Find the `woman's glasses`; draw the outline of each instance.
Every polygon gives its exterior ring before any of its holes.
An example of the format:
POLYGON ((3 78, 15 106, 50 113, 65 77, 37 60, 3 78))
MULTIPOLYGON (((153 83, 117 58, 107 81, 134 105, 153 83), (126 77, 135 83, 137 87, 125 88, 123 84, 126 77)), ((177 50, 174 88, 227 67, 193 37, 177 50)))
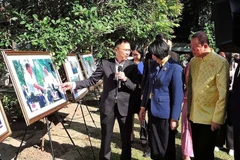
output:
POLYGON ((132 54, 132 56, 137 56, 141 54, 139 54, 132 54))

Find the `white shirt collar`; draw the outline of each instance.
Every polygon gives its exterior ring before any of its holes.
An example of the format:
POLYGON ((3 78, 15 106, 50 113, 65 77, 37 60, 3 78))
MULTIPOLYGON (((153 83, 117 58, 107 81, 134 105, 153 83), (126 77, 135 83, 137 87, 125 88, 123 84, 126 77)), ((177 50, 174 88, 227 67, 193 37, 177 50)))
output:
POLYGON ((115 59, 115 64, 116 72, 118 72, 118 66, 122 66, 123 68, 123 66, 125 62, 126 61, 124 61, 120 63, 115 59))

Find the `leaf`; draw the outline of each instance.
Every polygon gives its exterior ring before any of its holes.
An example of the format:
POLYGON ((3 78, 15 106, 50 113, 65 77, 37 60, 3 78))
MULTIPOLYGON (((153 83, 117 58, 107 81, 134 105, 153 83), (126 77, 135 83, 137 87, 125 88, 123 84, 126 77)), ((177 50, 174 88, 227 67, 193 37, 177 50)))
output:
POLYGON ((43 22, 46 23, 48 23, 50 19, 47 15, 46 17, 43 18, 43 22))
POLYGON ((18 20, 18 17, 12 17, 11 20, 14 21, 18 20))
POLYGON ((37 45, 39 43, 36 41, 32 41, 31 44, 33 45, 37 45))
POLYGON ((22 25, 27 23, 25 22, 27 21, 21 21, 20 24, 22 24, 22 25))
POLYGON ((36 20, 38 20, 38 15, 37 14, 33 14, 33 18, 36 20))

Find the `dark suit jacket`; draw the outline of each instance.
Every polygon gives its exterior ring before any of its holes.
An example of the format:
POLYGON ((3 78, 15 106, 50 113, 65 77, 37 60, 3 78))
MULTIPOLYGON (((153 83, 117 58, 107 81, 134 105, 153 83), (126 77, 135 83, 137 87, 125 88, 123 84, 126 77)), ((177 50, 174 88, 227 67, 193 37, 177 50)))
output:
POLYGON ((160 68, 156 61, 152 62, 149 74, 147 83, 144 91, 142 103, 142 106, 146 106, 151 92, 153 93, 153 95, 151 99, 151 111, 154 116, 165 119, 171 119, 178 120, 180 115, 183 98, 183 70, 181 66, 175 61, 171 58, 165 64, 159 72, 158 74, 158 71, 160 68))
POLYGON ((127 76, 127 81, 125 82, 121 82, 121 88, 118 88, 118 83, 115 77, 116 70, 115 65, 115 59, 111 59, 107 60, 102 60, 98 65, 96 70, 92 75, 92 76, 87 79, 82 81, 76 82, 76 88, 83 88, 91 86, 95 84, 102 78, 103 78, 103 90, 101 95, 100 108, 100 112, 106 115, 110 114, 114 112, 115 102, 115 98, 117 97, 118 108, 119 112, 122 116, 127 116, 127 115, 129 111, 129 106, 130 94, 134 91, 137 86, 138 82, 138 73, 137 66, 134 62, 127 60, 125 62, 123 68, 123 73, 124 71, 126 78, 127 76))
POLYGON ((231 108, 232 118, 233 118, 232 120, 233 124, 234 122, 238 125, 239 125, 240 115, 239 117, 240 111, 239 101, 240 89, 240 74, 238 77, 239 68, 240 63, 238 63, 238 66, 235 72, 233 85, 231 94, 230 95, 230 100, 229 98, 230 103, 229 107, 231 108))

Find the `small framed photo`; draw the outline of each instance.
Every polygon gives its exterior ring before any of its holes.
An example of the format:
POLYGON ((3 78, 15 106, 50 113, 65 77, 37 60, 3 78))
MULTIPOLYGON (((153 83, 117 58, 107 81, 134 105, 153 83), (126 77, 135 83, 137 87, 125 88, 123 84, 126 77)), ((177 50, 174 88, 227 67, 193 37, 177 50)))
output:
POLYGON ((61 80, 59 75, 53 64, 51 54, 48 52, 22 51, 2 51, 3 57, 9 71, 12 82, 23 114, 27 125, 29 125, 37 121, 58 110, 67 105, 67 99, 63 91, 59 85, 61 84, 61 80))
POLYGON ((92 54, 83 54, 85 55, 80 55, 80 60, 82 64, 84 72, 86 76, 86 78, 89 78, 96 69, 97 68, 92 54))
POLYGON ((9 136, 12 134, 10 133, 12 133, 10 128, 9 125, 7 118, 5 113, 1 102, 0 103, 0 142, 1 142, 9 136))
MULTIPOLYGON (((83 75, 83 72, 80 66, 79 61, 76 55, 74 54, 68 54, 66 60, 66 62, 64 64, 64 68, 67 78, 67 79, 69 82, 73 82, 80 81, 85 79, 83 75)), ((73 95, 75 101, 82 98, 84 96, 85 96, 88 91, 87 87, 82 89, 76 89, 71 91, 73 95)))

